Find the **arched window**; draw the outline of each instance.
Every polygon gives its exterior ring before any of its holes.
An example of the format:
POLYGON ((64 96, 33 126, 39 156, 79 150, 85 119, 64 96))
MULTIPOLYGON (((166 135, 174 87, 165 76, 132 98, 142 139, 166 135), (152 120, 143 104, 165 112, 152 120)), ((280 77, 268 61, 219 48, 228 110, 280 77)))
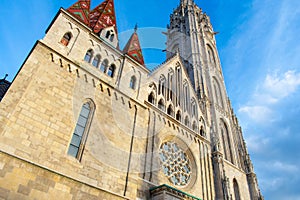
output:
POLYGON ((134 76, 132 76, 130 82, 130 88, 134 90, 136 87, 136 77, 134 76))
POLYGON ((194 98, 191 100, 192 104, 192 116, 197 118, 198 115, 196 102, 194 98))
POLYGON ((166 79, 162 74, 159 81, 159 94, 163 94, 161 95, 165 96, 165 91, 166 79))
POLYGON ((165 105, 163 100, 161 99, 158 103, 158 108, 161 110, 165 111, 165 105))
POLYGON ((192 127, 193 131, 197 131, 197 125, 195 121, 194 120, 192 127))
POLYGON ((223 150, 225 155, 225 159, 229 161, 234 164, 233 162, 233 158, 232 147, 230 137, 228 130, 228 128, 224 121, 222 119, 221 124, 221 133, 223 145, 223 150))
POLYGON ((87 137, 92 117, 94 109, 94 104, 93 106, 92 102, 88 102, 83 105, 78 119, 76 125, 71 141, 68 152, 68 154, 80 160, 82 156, 84 147, 87 137))
POLYGON ((98 68, 100 63, 100 55, 98 55, 94 57, 92 64, 94 67, 98 68))
POLYGON ((205 132, 203 126, 201 126, 200 131, 200 135, 204 137, 205 137, 205 132))
POLYGON ((91 49, 87 51, 85 56, 84 59, 86 62, 90 63, 93 55, 93 50, 91 49))
POLYGON ((184 122, 184 124, 187 126, 189 126, 189 119, 187 115, 184 122))
POLYGON ((101 63, 100 70, 101 71, 104 73, 106 73, 108 66, 108 60, 106 59, 101 63))
POLYGON ((171 116, 174 116, 174 111, 172 105, 169 105, 168 109, 167 110, 167 114, 171 116))
POLYGON ((223 98, 221 90, 220 85, 216 78, 214 76, 213 83, 215 94, 216 103, 222 108, 224 108, 223 98))
POLYGON ((110 40, 112 43, 113 41, 115 37, 115 36, 116 35, 112 34, 111 33, 110 40))
POLYGON ((108 73, 107 71, 108 76, 112 77, 113 79, 114 75, 115 69, 116 68, 114 64, 110 65, 110 67, 108 69, 108 73))
POLYGON ((68 46, 69 43, 72 37, 72 35, 69 31, 68 33, 65 33, 61 40, 61 42, 64 46, 68 46))
POLYGON ((110 30, 106 32, 106 36, 105 36, 108 40, 111 34, 111 31, 110 30))
POLYGON ((233 184, 234 190, 235 200, 240 200, 241 198, 240 197, 240 193, 238 184, 236 180, 237 179, 233 179, 233 184))
POLYGON ((181 121, 181 112, 179 110, 176 115, 176 120, 181 121))
POLYGON ((148 97, 148 102, 152 103, 150 104, 155 104, 155 97, 153 92, 151 92, 148 97))

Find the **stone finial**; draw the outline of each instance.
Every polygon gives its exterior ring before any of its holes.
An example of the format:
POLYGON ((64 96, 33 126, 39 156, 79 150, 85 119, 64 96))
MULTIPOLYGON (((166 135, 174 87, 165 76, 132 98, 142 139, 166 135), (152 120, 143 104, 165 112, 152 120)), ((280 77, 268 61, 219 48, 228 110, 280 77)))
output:
POLYGON ((5 74, 5 76, 3 80, 7 80, 6 79, 8 76, 8 74, 5 74))

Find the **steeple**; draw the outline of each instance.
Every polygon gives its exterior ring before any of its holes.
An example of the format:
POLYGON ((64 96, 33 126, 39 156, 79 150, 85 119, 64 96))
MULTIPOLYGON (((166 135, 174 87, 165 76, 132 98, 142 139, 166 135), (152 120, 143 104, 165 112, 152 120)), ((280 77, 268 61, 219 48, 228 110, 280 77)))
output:
POLYGON ((136 24, 134 31, 134 32, 126 45, 123 51, 124 53, 128 55, 142 65, 145 65, 143 56, 142 51, 139 40, 137 33, 137 26, 136 24))
POLYGON ((185 6, 186 5, 192 5, 194 2, 194 0, 180 0, 180 4, 185 6))
POLYGON ((105 0, 104 2, 99 5, 93 10, 91 11, 89 15, 90 21, 90 26, 93 30, 95 33, 99 33, 103 28, 105 28, 113 26, 115 27, 115 31, 117 32, 116 27, 116 19, 114 7, 114 1, 112 0, 105 0))
POLYGON ((69 8, 66 10, 81 21, 87 25, 89 25, 89 20, 90 4, 90 0, 79 0, 69 8))

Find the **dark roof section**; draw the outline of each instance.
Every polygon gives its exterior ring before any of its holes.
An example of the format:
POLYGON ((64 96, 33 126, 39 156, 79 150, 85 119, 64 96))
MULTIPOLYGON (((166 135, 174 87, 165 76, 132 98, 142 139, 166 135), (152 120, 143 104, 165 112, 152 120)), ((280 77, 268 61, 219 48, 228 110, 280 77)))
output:
POLYGON ((11 84, 11 82, 7 81, 6 78, 8 75, 6 75, 4 79, 0 79, 0 102, 9 88, 11 84))

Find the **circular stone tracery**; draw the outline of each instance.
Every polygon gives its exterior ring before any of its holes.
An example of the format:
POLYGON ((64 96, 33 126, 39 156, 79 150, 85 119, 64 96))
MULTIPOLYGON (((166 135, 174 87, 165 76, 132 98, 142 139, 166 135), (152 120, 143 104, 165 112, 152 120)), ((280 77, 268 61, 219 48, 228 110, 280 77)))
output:
POLYGON ((161 145, 159 154, 162 165, 162 166, 164 173, 173 184, 177 186, 185 186, 189 182, 191 173, 190 161, 187 155, 180 149, 176 143, 172 142, 166 142, 161 145))

